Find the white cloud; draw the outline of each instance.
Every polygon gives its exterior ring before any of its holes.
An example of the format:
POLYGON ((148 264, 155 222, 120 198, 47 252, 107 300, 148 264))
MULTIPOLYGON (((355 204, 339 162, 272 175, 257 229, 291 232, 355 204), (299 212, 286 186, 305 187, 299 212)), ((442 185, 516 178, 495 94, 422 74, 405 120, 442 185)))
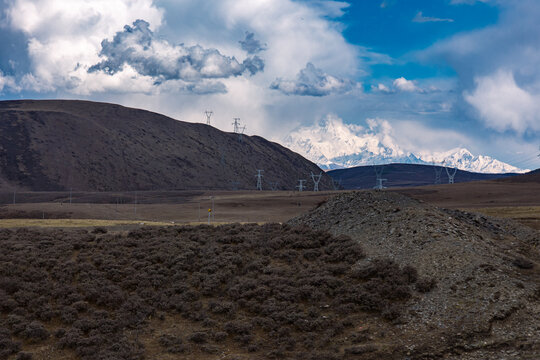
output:
POLYGON ((274 81, 271 85, 271 89, 278 90, 287 95, 313 96, 317 96, 317 97, 343 93, 355 89, 356 85, 352 80, 338 78, 323 72, 322 70, 317 68, 309 62, 304 69, 300 70, 295 80, 286 80, 279 78, 274 81))
POLYGON ((264 61, 257 56, 248 57, 241 63, 234 57, 224 56, 216 49, 206 49, 199 45, 191 46, 173 45, 166 41, 158 38, 149 28, 149 23, 143 20, 136 20, 132 26, 126 25, 123 32, 117 32, 112 40, 105 39, 102 43, 100 55, 103 60, 87 69, 89 73, 102 72, 112 76, 122 72, 127 64, 136 70, 138 74, 151 77, 155 80, 156 85, 172 80, 179 80, 187 84, 183 89, 192 90, 197 93, 226 92, 225 87, 222 83, 209 81, 211 79, 222 79, 239 76, 245 74, 254 75, 264 69, 264 61))
POLYGON ((454 22, 454 20, 453 19, 445 18, 441 18, 424 16, 422 12, 423 11, 419 11, 415 16, 412 21, 415 22, 419 23, 434 22, 454 22))
POLYGON ((504 70, 500 70, 495 73, 488 76, 479 77, 475 78, 476 88, 471 92, 465 92, 464 96, 465 100, 475 108, 486 125, 499 131, 512 130, 522 134, 528 128, 535 130, 540 130, 540 94, 532 94, 518 86, 511 71, 504 70))
MULTIPOLYGON (((500 12, 497 24, 473 31, 461 33, 435 44, 420 54, 420 60, 440 62, 451 66, 458 76, 464 103, 474 109, 479 123, 501 132, 509 130, 522 134, 537 133, 540 129, 540 117, 536 115, 539 109, 535 104, 539 101, 540 91, 540 47, 538 43, 538 37, 540 33, 540 2, 535 0, 512 1, 508 0, 492 0, 493 4, 498 6, 500 12)), ((461 1, 458 3, 472 3, 469 1, 461 1)))
POLYGON ((394 88, 400 91, 411 92, 421 92, 421 89, 417 87, 417 86, 414 81, 408 80, 403 77, 394 80, 393 83, 394 88))
POLYGON ((98 56, 102 40, 113 35, 127 24, 141 18, 148 20, 156 29, 162 22, 163 11, 155 6, 151 0, 72 0, 68 2, 51 0, 13 0, 6 11, 7 20, 11 29, 23 31, 28 38, 28 54, 30 58, 32 71, 25 78, 22 84, 36 91, 52 91, 60 89, 76 93, 87 93, 93 87, 91 83, 97 79, 86 73, 87 67, 100 61, 98 56))
POLYGON ((372 86, 372 90, 379 91, 385 93, 390 93, 392 90, 385 85, 381 83, 380 83, 376 85, 378 86, 372 86))
POLYGON ((0 93, 5 89, 7 89, 13 91, 18 91, 21 89, 20 88, 16 82, 15 78, 12 76, 6 75, 5 76, 1 70, 0 72, 0 93))

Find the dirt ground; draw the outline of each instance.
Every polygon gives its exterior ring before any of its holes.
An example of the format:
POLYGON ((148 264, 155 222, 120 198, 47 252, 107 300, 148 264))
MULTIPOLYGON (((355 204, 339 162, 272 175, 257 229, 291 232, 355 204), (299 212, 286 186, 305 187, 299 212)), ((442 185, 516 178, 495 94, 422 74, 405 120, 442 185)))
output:
POLYGON ((224 191, 222 192, 204 192, 192 194, 183 198, 176 203, 160 203, 153 197, 154 193, 139 193, 138 201, 143 203, 81 203, 75 202, 71 203, 63 201, 11 204, 5 205, 0 209, 0 217, 5 219, 11 217, 24 217, 24 214, 31 214, 33 218, 56 218, 60 217, 76 219, 134 220, 143 221, 155 221, 173 223, 208 223, 208 210, 214 208, 210 217, 210 223, 237 222, 284 222, 291 218, 317 206, 337 192, 288 192, 224 191))
MULTIPOLYGON (((210 223, 249 222, 283 222, 316 207, 336 194, 344 192, 329 191, 327 192, 257 191, 186 191, 184 192, 143 192, 122 194, 116 193, 82 193, 74 194, 72 203, 69 202, 69 193, 35 193, 17 194, 18 199, 24 199, 24 203, 10 204, 7 195, 2 198, 5 205, 0 206, 0 227, 3 220, 9 218, 23 218, 46 219, 57 218, 115 220, 127 220, 145 222, 152 221, 179 224, 208 223, 208 211, 214 202, 210 223)), ((448 185, 442 185, 411 188, 392 188, 384 191, 397 192, 442 208, 460 209, 491 216, 512 219, 540 230, 540 183, 511 183, 491 181, 483 181, 448 185)))
POLYGON ((540 182, 518 182, 481 181, 448 185, 429 186, 414 188, 389 189, 389 191, 397 192, 442 208, 459 209, 491 216, 503 218, 509 218, 534 228, 540 231, 540 182))

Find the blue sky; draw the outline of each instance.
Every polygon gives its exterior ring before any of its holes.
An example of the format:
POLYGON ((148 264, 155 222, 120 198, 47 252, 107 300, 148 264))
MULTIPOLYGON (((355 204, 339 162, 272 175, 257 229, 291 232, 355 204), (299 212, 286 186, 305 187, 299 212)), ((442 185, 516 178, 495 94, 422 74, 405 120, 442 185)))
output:
POLYGON ((414 152, 444 151, 464 146, 476 154, 488 155, 522 168, 540 168, 538 154, 540 121, 540 2, 533 0, 359 0, 355 1, 259 0, 0 0, 0 99, 49 98, 84 99, 113 102, 163 113, 184 121, 203 122, 206 108, 214 111, 213 125, 230 132, 232 117, 240 117, 247 126, 246 132, 281 141, 298 127, 315 126, 329 116, 340 118, 346 124, 365 127, 370 118, 389 123, 402 148, 414 152))

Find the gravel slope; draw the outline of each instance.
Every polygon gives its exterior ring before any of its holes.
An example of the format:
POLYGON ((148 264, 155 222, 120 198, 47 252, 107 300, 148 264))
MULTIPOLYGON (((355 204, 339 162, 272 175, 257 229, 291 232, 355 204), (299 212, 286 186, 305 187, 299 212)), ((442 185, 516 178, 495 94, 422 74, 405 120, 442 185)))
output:
POLYGON ((440 209, 396 193, 369 191, 343 194, 336 197, 305 215, 292 219, 289 223, 294 225, 305 224, 317 230, 326 230, 335 235, 348 235, 360 242, 367 255, 364 261, 380 257, 389 258, 402 265, 410 265, 416 268, 422 277, 435 279, 437 286, 432 292, 409 300, 407 313, 391 329, 395 334, 395 342, 408 349, 411 358, 491 359, 537 359, 540 353, 540 255, 537 249, 540 239, 540 232, 512 222, 454 210, 440 209))

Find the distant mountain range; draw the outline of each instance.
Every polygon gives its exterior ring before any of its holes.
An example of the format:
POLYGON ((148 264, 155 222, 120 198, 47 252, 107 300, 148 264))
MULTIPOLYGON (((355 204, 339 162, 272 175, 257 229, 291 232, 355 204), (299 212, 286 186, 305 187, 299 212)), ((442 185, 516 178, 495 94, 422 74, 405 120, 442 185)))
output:
MULTIPOLYGON (((219 189, 255 189, 257 182, 255 175, 258 169, 264 170, 262 179, 263 189, 294 190, 300 179, 308 179, 311 172, 318 174, 321 170, 313 163, 284 147, 257 136, 247 136, 223 132, 207 124, 182 122, 156 113, 110 104, 84 101, 58 100, 36 101, 27 100, 23 101, 0 101, 0 191, 21 190, 45 191, 50 190, 105 191, 219 189)), ((319 188, 326 191, 332 188, 332 179, 324 172, 319 188)))
POLYGON ((468 150, 464 148, 457 148, 442 152, 418 153, 406 152, 398 146, 396 140, 385 127, 389 124, 378 124, 367 130, 359 126, 344 123, 337 117, 328 117, 321 123, 311 127, 303 127, 291 133, 285 140, 284 145, 319 165, 323 169, 328 170, 353 167, 358 166, 397 163, 420 164, 435 164, 440 166, 455 167, 461 170, 480 173, 526 173, 529 169, 521 169, 488 156, 474 155, 468 150))
MULTIPOLYGON (((376 166, 363 166, 333 170, 326 172, 334 179, 336 186, 349 190, 360 189, 372 189, 376 184, 377 175, 375 169, 376 167, 381 173, 381 178, 384 179, 383 186, 388 188, 432 185, 436 184, 437 172, 439 175, 439 184, 448 184, 449 180, 448 173, 454 174, 454 181, 456 183, 507 178, 517 178, 515 173, 495 174, 477 173, 460 170, 456 170, 456 174, 453 169, 437 166, 413 164, 387 164, 376 166)), ((527 177, 528 174, 517 177, 527 177)))

